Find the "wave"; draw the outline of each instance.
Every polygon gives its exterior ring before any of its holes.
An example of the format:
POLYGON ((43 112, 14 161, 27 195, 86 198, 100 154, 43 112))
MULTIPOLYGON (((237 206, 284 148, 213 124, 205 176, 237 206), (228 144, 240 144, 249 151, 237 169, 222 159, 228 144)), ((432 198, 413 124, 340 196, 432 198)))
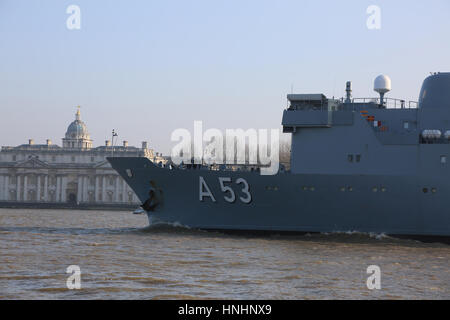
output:
POLYGON ((115 234, 130 233, 135 232, 139 230, 139 228, 63 228, 41 227, 0 227, 0 232, 25 232, 32 233, 55 234, 70 234, 74 235, 93 234, 115 234))

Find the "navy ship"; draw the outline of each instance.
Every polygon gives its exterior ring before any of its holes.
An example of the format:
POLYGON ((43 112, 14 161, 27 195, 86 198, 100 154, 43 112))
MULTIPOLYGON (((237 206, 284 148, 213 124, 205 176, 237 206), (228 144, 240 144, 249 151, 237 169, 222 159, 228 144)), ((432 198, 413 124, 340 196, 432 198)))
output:
POLYGON ((450 73, 434 73, 423 81, 418 103, 384 97, 391 89, 391 80, 386 76, 379 76, 375 81, 375 91, 379 93, 379 98, 352 98, 351 82, 347 82, 346 97, 339 99, 329 99, 323 94, 288 94, 289 105, 283 112, 282 122, 283 132, 291 134, 291 157, 290 170, 280 170, 277 174, 264 176, 257 172, 225 170, 189 169, 173 166, 162 167, 145 158, 108 157, 112 166, 125 180, 142 202, 150 221, 163 221, 200 229, 219 230, 325 233, 354 231, 379 234, 413 236, 450 236, 450 73))

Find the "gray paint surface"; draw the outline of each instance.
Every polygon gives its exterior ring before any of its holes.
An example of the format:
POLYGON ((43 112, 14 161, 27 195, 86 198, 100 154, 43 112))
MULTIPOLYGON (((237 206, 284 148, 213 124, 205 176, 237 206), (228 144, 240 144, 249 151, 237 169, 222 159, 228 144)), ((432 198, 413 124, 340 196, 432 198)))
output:
MULTIPOLYGON (((143 202, 147 199, 151 180, 163 191, 164 203, 153 212, 148 213, 150 217, 198 228, 214 229, 261 230, 315 232, 354 231, 394 234, 450 236, 450 142, 444 138, 424 141, 420 134, 426 129, 439 130, 443 133, 450 129, 450 72, 430 76, 424 81, 419 109, 388 109, 375 103, 342 103, 336 107, 334 102, 317 108, 317 104, 308 109, 307 102, 301 103, 302 95, 294 95, 296 106, 284 111, 282 123, 285 131, 292 132, 291 172, 268 176, 262 176, 253 172, 167 169, 158 167, 147 159, 139 158, 108 158, 112 165, 122 176, 143 202), (231 178, 230 186, 236 194, 236 201, 230 204, 223 198, 229 194, 221 191, 219 177, 231 178), (238 199, 243 195, 243 184, 236 184, 239 178, 246 179, 253 199, 248 205, 238 199), (200 176, 205 180, 216 200, 206 198, 199 200, 200 176), (127 169, 132 170, 132 177, 127 176, 127 169), (442 163, 443 156, 447 162, 442 163)), ((308 100, 316 97, 305 95, 308 100)))

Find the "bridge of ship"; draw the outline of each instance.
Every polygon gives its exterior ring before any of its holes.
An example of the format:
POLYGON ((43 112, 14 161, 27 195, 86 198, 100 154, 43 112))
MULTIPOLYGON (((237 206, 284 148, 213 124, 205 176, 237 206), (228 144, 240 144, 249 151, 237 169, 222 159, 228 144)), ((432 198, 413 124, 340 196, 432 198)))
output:
POLYGON ((409 145, 413 144, 450 143, 450 126, 448 132, 439 134, 440 130, 433 130, 433 125, 429 128, 423 128, 418 124, 424 110, 418 109, 418 102, 389 98, 384 98, 381 104, 380 98, 328 99, 322 94, 288 94, 289 107, 283 112, 283 133, 294 133, 301 128, 329 128, 337 126, 352 126, 357 116, 364 118, 382 144, 409 145), (424 137, 424 131, 428 136, 424 137))

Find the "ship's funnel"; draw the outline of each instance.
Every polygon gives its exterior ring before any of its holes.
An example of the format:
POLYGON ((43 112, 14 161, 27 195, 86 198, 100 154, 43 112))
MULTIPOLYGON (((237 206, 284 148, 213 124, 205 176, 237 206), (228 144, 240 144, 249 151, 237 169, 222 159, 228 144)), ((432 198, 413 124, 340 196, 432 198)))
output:
POLYGON ((384 103, 383 98, 384 100, 384 94, 390 91, 391 91, 391 80, 388 76, 384 75, 380 75, 375 79, 374 84, 374 91, 378 92, 380 95, 380 104, 383 105, 384 103))
POLYGON ((420 93, 419 100, 419 108, 450 108, 450 73, 437 73, 430 76, 425 79, 422 86, 420 93))

